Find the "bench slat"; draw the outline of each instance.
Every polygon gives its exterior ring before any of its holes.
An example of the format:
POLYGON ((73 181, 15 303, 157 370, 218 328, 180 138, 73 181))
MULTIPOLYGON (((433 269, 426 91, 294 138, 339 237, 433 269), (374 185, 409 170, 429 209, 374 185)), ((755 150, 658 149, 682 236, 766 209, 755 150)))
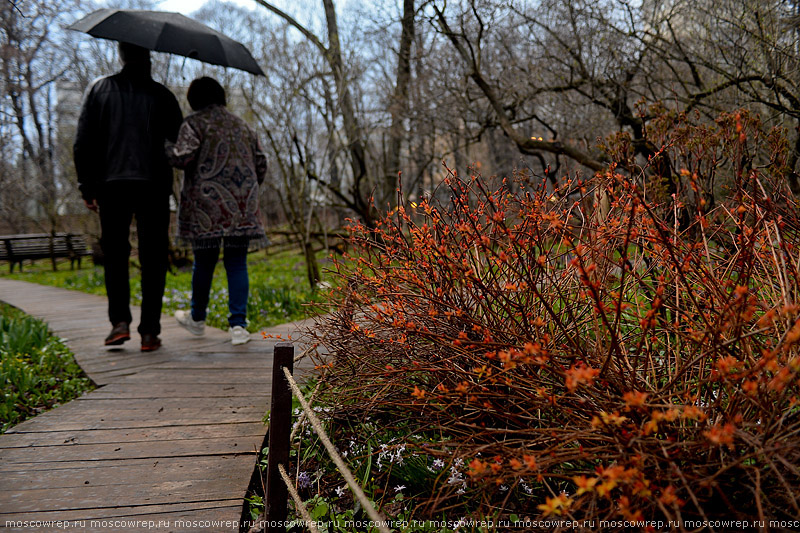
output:
POLYGON ((23 260, 70 258, 72 269, 76 260, 80 266, 81 257, 91 255, 91 251, 84 236, 77 234, 60 233, 53 236, 49 234, 24 234, 0 236, 0 260, 8 261, 12 273, 14 263, 19 264, 21 272, 23 260))

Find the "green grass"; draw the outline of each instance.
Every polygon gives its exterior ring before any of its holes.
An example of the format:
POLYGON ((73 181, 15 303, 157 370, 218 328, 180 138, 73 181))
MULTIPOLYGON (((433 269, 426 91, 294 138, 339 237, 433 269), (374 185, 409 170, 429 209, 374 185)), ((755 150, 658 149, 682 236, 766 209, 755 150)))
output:
MULTIPOLYGON (((275 253, 260 251, 247 256, 250 285, 248 304, 249 330, 254 331, 279 324, 306 318, 310 315, 310 304, 321 301, 322 295, 308 286, 303 258, 298 252, 285 252, 275 253)), ((53 272, 49 261, 41 261, 31 265, 26 264, 24 272, 0 274, 3 277, 65 288, 105 296, 104 276, 102 267, 91 267, 73 271, 65 269, 53 272)), ((191 297, 191 268, 175 269, 167 275, 163 312, 163 316, 169 316, 177 309, 189 309, 191 297)), ((207 322, 210 326, 227 329, 227 280, 221 258, 216 267, 211 291, 207 322)), ((132 305, 139 305, 141 293, 140 273, 134 261, 130 268, 132 305)), ((324 259, 319 262, 324 266, 324 259)))
POLYGON ((60 340, 49 333, 46 324, 13 307, 0 303, 0 389, 3 395, 0 404, 0 434, 14 425, 47 410, 72 399, 93 388, 93 383, 83 373, 72 354, 60 340))

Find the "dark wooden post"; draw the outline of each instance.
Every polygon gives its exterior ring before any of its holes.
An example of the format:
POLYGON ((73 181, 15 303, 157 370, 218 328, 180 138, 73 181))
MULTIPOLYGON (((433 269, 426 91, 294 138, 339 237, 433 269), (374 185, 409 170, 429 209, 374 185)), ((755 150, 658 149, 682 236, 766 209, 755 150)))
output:
POLYGON ((283 464, 288 471, 292 414, 292 392, 283 371, 284 367, 293 373, 294 348, 291 343, 277 343, 274 350, 271 400, 269 425, 267 478, 265 500, 266 531, 270 533, 285 533, 288 508, 288 491, 278 469, 278 465, 283 464))
POLYGON ((13 267, 15 258, 13 251, 12 243, 11 239, 5 239, 4 242, 7 254, 10 269, 10 273, 13 273, 13 267))
POLYGON ((70 270, 74 270, 74 265, 76 258, 74 247, 72 240, 72 234, 68 233, 65 236, 67 250, 67 254, 70 261, 70 270))
POLYGON ((49 255, 51 260, 52 266, 52 271, 57 271, 57 264, 55 248, 55 240, 57 236, 54 231, 49 238, 49 255))

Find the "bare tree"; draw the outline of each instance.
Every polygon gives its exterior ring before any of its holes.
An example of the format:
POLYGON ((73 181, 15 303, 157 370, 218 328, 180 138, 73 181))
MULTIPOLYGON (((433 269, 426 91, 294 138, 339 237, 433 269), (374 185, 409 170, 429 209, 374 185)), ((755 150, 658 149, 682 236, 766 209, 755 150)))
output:
MULTIPOLYGON (((3 114, 14 127, 13 139, 20 149, 15 170, 34 203, 28 207, 36 211, 31 218, 44 230, 55 233, 59 226, 60 188, 55 156, 57 150, 55 104, 55 83, 69 68, 68 56, 60 46, 62 41, 58 38, 59 26, 69 14, 77 12, 77 3, 71 0, 25 2, 17 5, 9 3, 0 4, 0 73, 3 95, 3 114)), ((26 206, 18 204, 11 209, 24 210, 26 206)))
MULTIPOLYGON (((646 127, 655 116, 645 104, 661 103, 668 109, 683 113, 695 110, 711 118, 721 111, 747 106, 761 113, 767 122, 797 128, 798 78, 797 6, 794 2, 722 0, 718 1, 650 0, 636 4, 620 0, 584 1, 499 2, 490 0, 472 0, 431 6, 432 19, 450 43, 466 73, 492 110, 495 123, 522 153, 540 157, 544 168, 554 155, 567 158, 594 172, 606 165, 596 140, 616 131, 624 132, 640 160, 656 158, 650 169, 655 178, 663 181, 669 193, 680 189, 679 174, 649 141, 646 127)), ((800 139, 797 135, 792 163, 796 167, 800 139)))
POLYGON ((402 144, 406 137, 403 127, 403 122, 406 116, 409 98, 409 86, 411 79, 411 50, 414 39, 415 29, 415 0, 404 0, 403 7, 396 79, 393 96, 388 109, 391 116, 391 122, 388 133, 389 141, 386 156, 386 168, 383 204, 392 207, 395 202, 398 175, 401 171, 400 160, 402 144))
POLYGON ((388 139, 385 158, 369 156, 374 130, 366 126, 363 114, 359 113, 355 94, 364 95, 366 90, 354 82, 352 65, 346 64, 336 7, 332 0, 322 0, 327 38, 326 42, 293 17, 264 0, 256 0, 259 4, 284 20, 314 46, 324 60, 335 89, 335 101, 336 121, 341 121, 342 129, 341 138, 347 153, 347 165, 349 169, 349 190, 343 190, 330 181, 323 182, 333 195, 345 203, 366 223, 372 225, 376 214, 376 207, 391 207, 395 202, 398 174, 401 168, 400 157, 402 145, 407 136, 402 124, 407 114, 409 87, 411 76, 411 51, 414 40, 416 10, 414 0, 404 0, 400 23, 401 28, 397 53, 397 65, 393 89, 386 112, 391 118, 387 133, 388 139))

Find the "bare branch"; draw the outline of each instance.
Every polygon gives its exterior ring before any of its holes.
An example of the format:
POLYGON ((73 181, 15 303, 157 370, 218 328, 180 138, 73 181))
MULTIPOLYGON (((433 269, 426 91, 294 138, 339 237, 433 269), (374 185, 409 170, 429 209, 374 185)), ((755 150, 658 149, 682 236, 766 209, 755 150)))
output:
POLYGON ((517 146, 522 153, 531 154, 541 151, 557 154, 564 154, 592 170, 599 171, 607 167, 602 162, 572 146, 556 141, 535 140, 524 135, 515 129, 494 89, 483 76, 469 53, 455 34, 451 30, 442 12, 438 7, 433 6, 443 33, 447 36, 462 58, 469 65, 469 75, 486 97, 496 114, 499 123, 502 129, 517 146))
POLYGON ((322 43, 320 39, 291 16, 264 0, 255 0, 258 4, 271 11, 282 18, 293 27, 296 29, 322 52, 326 57, 329 52, 328 48, 322 43))

